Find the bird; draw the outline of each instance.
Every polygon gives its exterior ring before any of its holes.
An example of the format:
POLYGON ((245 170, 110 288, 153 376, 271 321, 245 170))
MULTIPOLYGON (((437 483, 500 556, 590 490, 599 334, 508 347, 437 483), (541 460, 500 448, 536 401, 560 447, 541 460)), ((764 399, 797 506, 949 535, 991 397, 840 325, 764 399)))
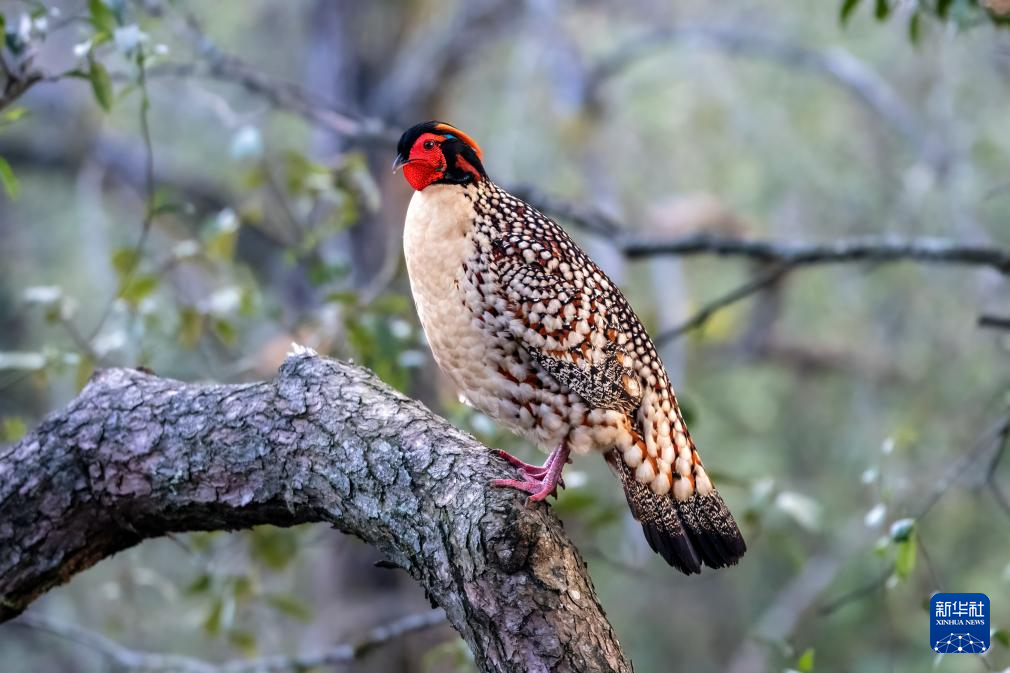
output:
POLYGON ((562 471, 572 456, 600 452, 621 481, 631 513, 641 525, 651 549, 685 575, 736 564, 747 549, 740 530, 704 467, 655 346, 621 290, 555 221, 491 181, 483 165, 483 152, 471 136, 446 122, 428 120, 405 130, 399 141, 392 171, 400 170, 414 191, 406 212, 403 245, 411 292, 424 334, 439 367, 471 406, 550 453, 543 465, 529 464, 501 450, 498 454, 516 469, 520 478, 493 480, 492 485, 525 491, 531 504, 542 501, 563 485, 562 471))

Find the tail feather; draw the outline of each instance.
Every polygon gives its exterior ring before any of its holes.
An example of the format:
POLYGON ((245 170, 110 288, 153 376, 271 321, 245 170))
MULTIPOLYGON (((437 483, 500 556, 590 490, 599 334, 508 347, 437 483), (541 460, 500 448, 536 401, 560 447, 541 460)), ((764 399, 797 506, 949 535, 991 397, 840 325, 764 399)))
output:
POLYGON ((671 494, 658 495, 647 485, 637 481, 632 470, 615 450, 605 456, 621 479, 630 509, 641 525, 650 547, 672 566, 686 574, 700 573, 703 565, 713 568, 719 568, 735 564, 746 552, 746 545, 736 523, 722 499, 715 491, 703 496, 695 494, 687 500, 679 501, 671 494))

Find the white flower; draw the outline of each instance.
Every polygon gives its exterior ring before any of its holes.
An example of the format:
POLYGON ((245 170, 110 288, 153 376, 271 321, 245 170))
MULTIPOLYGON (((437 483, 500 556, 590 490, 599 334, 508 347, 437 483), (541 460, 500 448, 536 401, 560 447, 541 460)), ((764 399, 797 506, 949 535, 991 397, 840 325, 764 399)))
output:
POLYGON ((799 493, 788 491, 783 491, 778 494, 775 500, 775 506, 792 518, 803 527, 809 530, 817 530, 820 524, 821 510, 819 503, 807 496, 799 493))
POLYGON ((873 507, 864 517, 864 524, 869 528, 876 528, 881 525, 886 515, 887 508, 882 502, 873 507))
POLYGON ((83 58, 92 50, 93 44, 92 40, 88 40, 74 45, 73 50, 75 57, 79 59, 83 58))
POLYGON ((211 294, 203 304, 204 312, 216 315, 226 315, 231 313, 238 309, 241 304, 242 298, 242 293, 239 287, 233 286, 222 288, 211 294))
POLYGON ((893 541, 903 541, 907 540, 909 535, 913 529, 916 521, 912 518, 905 518, 893 522, 890 528, 890 536, 893 541))
POLYGON ((17 27, 15 31, 18 39, 21 43, 25 43, 30 42, 32 26, 32 21, 29 15, 23 12, 19 18, 17 27))
POLYGON ((131 24, 126 26, 115 28, 113 36, 114 42, 118 50, 124 53, 129 53, 133 51, 142 43, 148 41, 149 36, 145 33, 135 24, 131 24))
POLYGON ((22 295, 25 302, 31 304, 38 304, 46 306, 54 304, 62 298, 63 294, 62 289, 58 286, 32 286, 25 289, 22 295))
POLYGON ((175 244, 172 249, 173 255, 176 259, 181 260, 196 256, 200 251, 200 243, 192 239, 186 239, 175 244))
POLYGON ((238 129, 232 138, 230 152, 233 158, 237 160, 256 159, 262 156, 263 150, 263 141, 259 129, 254 126, 246 125, 238 129))
POLYGON ((218 212, 214 222, 216 231, 222 233, 227 233, 236 231, 239 227, 239 219, 235 211, 230 208, 226 208, 218 212))
POLYGON ((412 326, 408 321, 401 319, 395 319, 390 322, 389 326, 392 333, 397 339, 405 340, 411 336, 412 332, 412 326))

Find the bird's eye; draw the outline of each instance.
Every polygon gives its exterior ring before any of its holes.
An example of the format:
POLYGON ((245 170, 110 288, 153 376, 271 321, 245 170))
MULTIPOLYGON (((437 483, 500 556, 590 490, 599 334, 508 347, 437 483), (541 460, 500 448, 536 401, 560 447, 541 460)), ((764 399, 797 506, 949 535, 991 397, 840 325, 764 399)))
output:
POLYGON ((435 144, 433 140, 428 140, 424 142, 423 146, 425 150, 430 150, 434 148, 435 144))

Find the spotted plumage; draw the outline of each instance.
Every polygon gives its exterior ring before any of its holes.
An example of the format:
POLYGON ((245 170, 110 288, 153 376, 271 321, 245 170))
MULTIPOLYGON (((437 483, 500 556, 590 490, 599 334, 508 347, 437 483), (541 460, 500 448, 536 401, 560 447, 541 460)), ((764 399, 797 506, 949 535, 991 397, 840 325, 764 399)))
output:
POLYGON ((410 129, 401 140, 397 162, 416 191, 407 212, 403 246, 413 295, 423 328, 440 367, 472 405, 544 449, 554 449, 544 467, 530 466, 508 457, 528 478, 501 482, 531 492, 533 500, 542 499, 556 487, 569 453, 603 452, 621 479, 632 511, 643 525, 649 544, 671 564, 688 573, 735 563, 745 550, 741 535, 707 474, 685 424, 665 370, 649 336, 622 293, 558 224, 493 183, 484 172, 481 152, 472 139, 448 124, 429 122, 410 129))

